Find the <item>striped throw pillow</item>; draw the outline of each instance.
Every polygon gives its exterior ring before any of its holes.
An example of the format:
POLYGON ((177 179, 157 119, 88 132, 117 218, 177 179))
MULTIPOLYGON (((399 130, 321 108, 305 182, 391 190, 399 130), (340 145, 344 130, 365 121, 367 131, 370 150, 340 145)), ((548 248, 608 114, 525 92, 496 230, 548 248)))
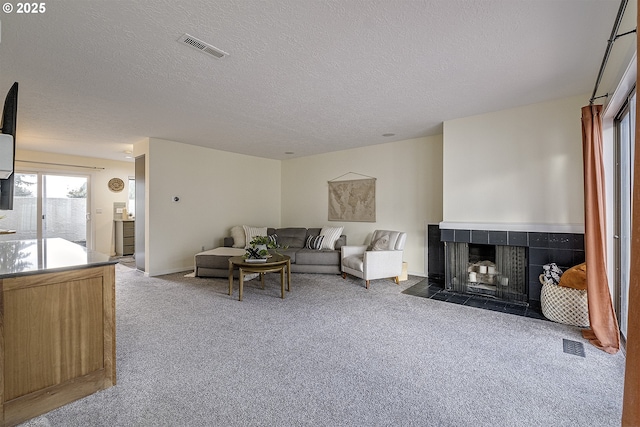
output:
POLYGON ((322 244, 322 249, 326 249, 335 250, 335 243, 340 237, 343 231, 343 227, 323 227, 319 235, 324 236, 322 244))
POLYGON ((245 244, 245 248, 250 247, 250 243, 255 237, 260 236, 267 236, 267 227, 259 227, 247 226, 243 226, 245 233, 245 237, 246 241, 245 244))
POLYGON ((325 236, 308 236, 305 247, 308 249, 320 250, 322 246, 322 244, 324 237, 325 236))

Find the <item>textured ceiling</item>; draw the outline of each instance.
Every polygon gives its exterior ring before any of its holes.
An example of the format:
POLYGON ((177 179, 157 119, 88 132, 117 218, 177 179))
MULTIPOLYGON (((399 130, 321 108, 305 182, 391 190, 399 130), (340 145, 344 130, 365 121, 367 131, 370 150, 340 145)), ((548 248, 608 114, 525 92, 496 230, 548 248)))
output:
MULTIPOLYGON (((20 83, 17 148, 122 160, 135 142, 154 137, 268 158, 285 159, 442 133, 442 121, 575 95, 591 94, 618 8, 619 0, 484 0, 480 1, 430 0, 349 0, 333 1, 289 0, 279 1, 225 0, 85 1, 47 1, 45 14, 0 13, 0 94, 4 94, 15 80, 20 83), (176 41, 186 32, 230 54, 218 60, 176 41)), ((616 41, 608 70, 618 68, 636 45, 634 35, 616 41)), ((631 2, 620 32, 635 28, 635 1, 631 2)), ((602 85, 618 76, 607 73, 602 85)))

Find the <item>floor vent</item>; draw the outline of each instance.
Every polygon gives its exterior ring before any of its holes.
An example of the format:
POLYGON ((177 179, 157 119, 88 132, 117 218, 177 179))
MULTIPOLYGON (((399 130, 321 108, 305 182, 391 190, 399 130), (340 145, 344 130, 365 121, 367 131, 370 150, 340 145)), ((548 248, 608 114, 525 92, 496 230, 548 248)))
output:
POLYGON ((585 357, 584 347, 583 343, 566 339, 563 339, 563 351, 568 354, 577 355, 575 356, 585 357))
POLYGON ((185 33, 178 40, 178 42, 185 44, 191 47, 218 59, 220 59, 228 55, 229 54, 209 44, 190 35, 185 33))

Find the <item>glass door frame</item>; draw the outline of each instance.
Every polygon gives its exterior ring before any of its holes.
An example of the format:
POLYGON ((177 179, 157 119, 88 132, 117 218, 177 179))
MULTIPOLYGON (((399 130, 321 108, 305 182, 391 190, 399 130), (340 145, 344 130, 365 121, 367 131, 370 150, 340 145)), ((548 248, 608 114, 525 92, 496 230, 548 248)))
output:
POLYGON ((91 214, 92 197, 91 196, 91 174, 81 173, 77 173, 61 170, 48 170, 28 169, 16 168, 15 173, 22 174, 37 175, 36 188, 36 219, 37 239, 42 239, 44 235, 44 221, 47 220, 43 217, 44 213, 45 183, 46 176, 64 176, 86 178, 87 182, 86 210, 85 214, 86 224, 85 232, 86 236, 86 249, 93 249, 93 228, 91 214))
POLYGON ((623 344, 626 342, 626 337, 623 329, 627 322, 622 316, 628 313, 628 294, 629 280, 623 288, 623 281, 629 278, 630 258, 629 247, 631 236, 631 218, 632 200, 631 187, 634 173, 635 137, 637 124, 635 115, 636 103, 636 88, 634 87, 629 93, 624 104, 614 118, 615 128, 614 157, 615 166, 614 171, 614 236, 613 240, 614 246, 614 291, 613 300, 623 344), (624 198, 629 205, 623 209, 623 191, 628 195, 624 198), (623 135, 623 122, 626 118, 628 122, 626 131, 623 135), (623 300, 627 295, 626 310, 623 310, 623 300), (623 147, 623 144, 628 144, 628 147, 623 147), (625 258, 628 262, 624 262, 625 258))

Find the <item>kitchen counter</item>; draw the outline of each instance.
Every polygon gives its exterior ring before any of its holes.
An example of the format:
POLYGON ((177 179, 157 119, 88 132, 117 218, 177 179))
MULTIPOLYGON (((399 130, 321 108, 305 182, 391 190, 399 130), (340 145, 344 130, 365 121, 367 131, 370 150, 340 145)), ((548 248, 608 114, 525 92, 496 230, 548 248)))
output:
POLYGON ((48 238, 39 240, 35 239, 27 240, 0 241, 0 279, 41 273, 108 265, 117 263, 117 261, 111 261, 109 256, 101 253, 89 250, 82 246, 60 238, 48 238))
POLYGON ((0 362, 0 404, 0 426, 12 426, 98 391, 116 384, 115 287, 115 261, 111 261, 107 255, 92 251, 63 239, 52 238, 39 240, 0 241, 0 362))

